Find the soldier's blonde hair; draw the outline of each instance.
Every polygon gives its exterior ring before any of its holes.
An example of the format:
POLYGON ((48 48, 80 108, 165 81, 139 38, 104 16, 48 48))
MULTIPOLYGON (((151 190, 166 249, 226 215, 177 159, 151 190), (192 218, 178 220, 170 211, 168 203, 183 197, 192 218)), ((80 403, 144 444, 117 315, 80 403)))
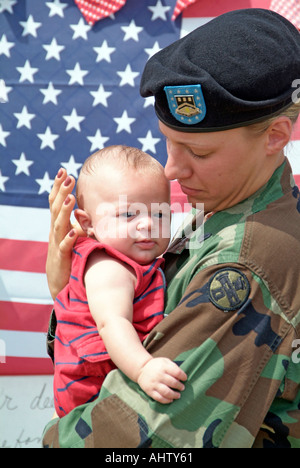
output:
POLYGON ((289 118, 294 126, 296 123, 300 113, 300 99, 297 103, 293 104, 289 107, 283 111, 281 111, 277 114, 261 122, 250 125, 247 128, 257 134, 260 134, 265 132, 269 127, 278 117, 285 116, 289 118))

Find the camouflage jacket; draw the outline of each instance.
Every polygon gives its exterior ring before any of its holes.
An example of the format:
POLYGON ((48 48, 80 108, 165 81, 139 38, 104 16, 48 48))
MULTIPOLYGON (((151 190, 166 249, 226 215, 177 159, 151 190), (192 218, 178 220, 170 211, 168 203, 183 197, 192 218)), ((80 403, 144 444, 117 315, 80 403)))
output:
POLYGON ((166 356, 179 363, 188 376, 188 381, 180 399, 169 405, 162 405, 148 398, 139 387, 117 370, 110 373, 96 401, 78 408, 61 420, 49 423, 44 434, 44 445, 48 447, 78 447, 129 448, 142 447, 165 448, 242 448, 300 447, 300 289, 300 195, 292 176, 289 164, 286 160, 276 171, 267 184, 250 198, 225 211, 216 213, 201 226, 193 229, 197 215, 192 223, 186 224, 166 255, 168 286, 166 306, 166 317, 151 333, 144 346, 155 356, 166 356))

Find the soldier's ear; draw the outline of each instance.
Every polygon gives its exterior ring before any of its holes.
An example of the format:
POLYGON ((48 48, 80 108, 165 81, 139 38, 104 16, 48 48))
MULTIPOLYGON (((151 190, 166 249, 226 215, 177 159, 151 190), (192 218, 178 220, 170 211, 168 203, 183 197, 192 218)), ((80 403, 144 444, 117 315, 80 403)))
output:
POLYGON ((275 120, 271 123, 266 132, 267 139, 266 140, 266 149, 267 155, 271 155, 276 154, 283 150, 290 140, 293 128, 292 122, 288 117, 284 116, 280 116, 275 120))

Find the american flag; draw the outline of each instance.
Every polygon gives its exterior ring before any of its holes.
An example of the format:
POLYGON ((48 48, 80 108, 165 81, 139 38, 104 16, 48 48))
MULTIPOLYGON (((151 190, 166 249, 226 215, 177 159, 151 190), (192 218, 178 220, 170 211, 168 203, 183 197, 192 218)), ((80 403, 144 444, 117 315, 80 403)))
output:
POLYGON ((300 1, 298 0, 272 0, 271 2, 270 9, 274 11, 279 13, 284 16, 290 21, 300 30, 300 1))
MULTIPOLYGON (((139 83, 145 63, 151 55, 209 19, 230 10, 249 6, 249 0, 226 0, 215 2, 208 0, 190 0, 182 2, 184 7, 190 4, 174 22, 176 0, 129 0, 116 13, 97 22, 92 26, 87 23, 74 0, 24 1, 0 0, 0 375, 17 374, 52 374, 52 366, 45 351, 45 335, 52 304, 46 281, 45 264, 49 226, 48 196, 57 171, 62 166, 77 178, 81 165, 87 156, 98 149, 113 144, 125 144, 138 147, 158 158, 163 165, 167 160, 165 144, 159 132, 151 98, 146 101, 139 96, 139 83)), ((300 141, 300 132, 298 128, 288 151, 295 173, 300 175, 300 166, 296 156, 300 141)), ((269 8, 271 0, 252 0, 251 6, 269 8)), ((184 202, 175 184, 173 200, 184 202)))

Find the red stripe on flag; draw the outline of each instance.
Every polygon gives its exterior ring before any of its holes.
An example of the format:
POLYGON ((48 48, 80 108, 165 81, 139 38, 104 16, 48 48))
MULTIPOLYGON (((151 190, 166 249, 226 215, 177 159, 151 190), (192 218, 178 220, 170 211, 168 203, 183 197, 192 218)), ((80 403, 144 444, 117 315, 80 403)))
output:
POLYGON ((50 358, 32 358, 24 357, 20 358, 16 357, 6 357, 6 363, 0 363, 0 376, 9 375, 44 375, 53 374, 53 366, 52 362, 50 358))
POLYGON ((172 16, 172 20, 175 20, 179 14, 183 11, 190 5, 196 2, 198 0, 177 0, 177 2, 172 16))
POLYGON ((299 188, 300 188, 300 175, 294 175, 295 181, 299 188))
POLYGON ((240 9, 253 8, 262 8, 269 9, 271 0, 239 0, 238 2, 235 0, 213 0, 215 1, 198 0, 197 2, 187 7, 183 13, 183 16, 187 18, 190 17, 215 17, 225 13, 229 11, 240 9))
POLYGON ((39 273, 45 273, 45 267, 48 245, 46 242, 24 241, 5 239, 0 239, 0 269, 15 271, 23 271, 39 273))
POLYGON ((125 4, 127 0, 74 0, 86 20, 89 24, 93 25, 94 23, 115 13, 122 8, 125 4))
POLYGON ((299 118, 295 126, 292 137, 292 140, 300 140, 300 118, 299 118))
POLYGON ((272 0, 270 8, 271 9, 285 17, 294 24, 294 26, 300 29, 300 5, 299 0, 272 0))
POLYGON ((179 184, 177 181, 172 181, 171 184, 171 204, 172 212, 178 213, 179 212, 186 212, 191 210, 191 205, 188 204, 187 196, 183 193, 179 184))
POLYGON ((53 307, 52 305, 31 304, 1 301, 0 304, 0 329, 3 330, 25 331, 36 332, 47 332, 50 315, 53 307))

